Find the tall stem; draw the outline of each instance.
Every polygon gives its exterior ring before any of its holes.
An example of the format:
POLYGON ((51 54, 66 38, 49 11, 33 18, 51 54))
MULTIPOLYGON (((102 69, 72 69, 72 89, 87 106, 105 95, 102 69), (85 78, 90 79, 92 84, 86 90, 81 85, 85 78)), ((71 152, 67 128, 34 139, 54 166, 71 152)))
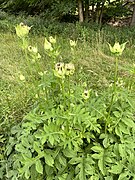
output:
POLYGON ((113 90, 111 98, 111 102, 110 103, 108 115, 106 119, 105 130, 105 135, 107 132, 107 126, 110 115, 112 108, 112 104, 113 106, 114 99, 116 92, 116 85, 118 74, 118 57, 116 57, 115 62, 115 70, 114 79, 113 90))

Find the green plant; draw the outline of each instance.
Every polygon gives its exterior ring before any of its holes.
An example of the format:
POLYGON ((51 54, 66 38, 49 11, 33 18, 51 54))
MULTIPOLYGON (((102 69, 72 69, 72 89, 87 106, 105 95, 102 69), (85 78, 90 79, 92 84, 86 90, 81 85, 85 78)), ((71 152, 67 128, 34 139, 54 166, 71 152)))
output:
MULTIPOLYGON (((91 90, 85 81, 82 85, 83 80, 83 76, 79 76, 77 67, 72 64, 72 61, 75 62, 75 50, 76 42, 70 40, 70 44, 72 56, 71 62, 58 62, 59 53, 61 48, 57 44, 56 38, 50 37, 45 39, 44 46, 45 53, 49 59, 48 65, 44 71, 38 71, 39 69, 37 66, 39 54, 36 47, 31 46, 27 46, 24 50, 25 55, 31 75, 36 77, 38 72, 40 77, 36 88, 36 100, 33 110, 29 112, 19 124, 12 127, 6 148, 4 164, 1 168, 3 178, 13 179, 33 179, 62 180, 67 179, 72 180, 99 179, 120 179, 118 180, 135 178, 134 161, 135 151, 134 153, 135 144, 134 135, 135 137, 134 97, 125 85, 118 81, 118 71, 117 57, 116 62, 114 84, 103 91, 96 93, 92 88, 91 90), (36 73, 34 70, 35 66, 37 69, 36 73)), ((121 53, 121 47, 117 48, 115 45, 111 51, 115 49, 116 53, 121 53)), ((26 78, 21 73, 20 80, 25 84, 26 78)))

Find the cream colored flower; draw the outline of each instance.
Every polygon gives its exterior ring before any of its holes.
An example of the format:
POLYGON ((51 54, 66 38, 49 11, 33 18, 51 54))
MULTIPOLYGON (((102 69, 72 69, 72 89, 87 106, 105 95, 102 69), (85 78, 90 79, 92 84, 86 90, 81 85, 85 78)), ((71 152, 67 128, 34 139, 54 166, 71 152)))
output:
POLYGON ((88 98, 89 100, 90 94, 90 90, 84 90, 84 92, 82 94, 83 99, 87 100, 88 98))
POLYGON ((55 44, 56 42, 56 36, 54 39, 51 35, 49 38, 50 43, 55 44))
POLYGON ((28 51, 36 54, 38 51, 37 47, 28 46, 28 51))
POLYGON ((75 47, 77 44, 77 42, 72 40, 70 40, 70 45, 71 47, 75 47))
POLYGON ((125 48, 125 46, 127 42, 124 43, 120 45, 119 42, 116 42, 113 47, 108 43, 111 53, 112 53, 119 56, 119 54, 120 56, 125 48))
POLYGON ((16 33, 18 37, 23 38, 27 36, 31 28, 31 27, 28 26, 23 23, 21 23, 15 27, 16 33))
POLYGON ((25 81, 25 76, 21 74, 20 76, 20 80, 23 81, 25 81))
POLYGON ((65 70, 64 63, 59 62, 59 64, 58 62, 55 66, 54 75, 61 78, 64 78, 65 72, 65 70))
POLYGON ((45 50, 48 50, 52 51, 53 49, 53 48, 50 42, 45 38, 44 47, 45 50))
POLYGON ((75 68, 74 64, 70 63, 66 64, 65 65, 65 74, 69 76, 74 74, 75 68))

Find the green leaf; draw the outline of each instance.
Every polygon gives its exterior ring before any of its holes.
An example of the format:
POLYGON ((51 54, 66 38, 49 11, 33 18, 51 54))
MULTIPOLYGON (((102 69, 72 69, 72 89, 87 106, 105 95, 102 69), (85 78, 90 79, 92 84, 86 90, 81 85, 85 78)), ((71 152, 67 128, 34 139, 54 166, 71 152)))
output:
POLYGON ((131 119, 127 118, 123 118, 122 120, 127 126, 132 128, 135 127, 135 124, 131 119))
POLYGON ((120 156, 124 159, 127 157, 125 144, 119 144, 119 150, 120 156))
POLYGON ((49 154, 46 154, 44 155, 46 164, 52 167, 53 167, 54 161, 53 157, 49 154))
POLYGON ((103 152, 103 148, 100 146, 93 146, 91 149, 95 152, 99 152, 99 153, 103 152))
POLYGON ((59 161, 61 165, 66 166, 66 159, 61 155, 59 155, 59 161))
POLYGON ((131 177, 129 172, 123 172, 125 173, 121 173, 119 176, 118 180, 127 180, 131 178, 129 177, 131 177), (128 177, 127 178, 127 176, 128 176, 128 177))
POLYGON ((69 148, 65 149, 64 148, 63 153, 66 157, 71 158, 78 156, 77 155, 76 151, 74 151, 71 149, 67 149, 69 148))
POLYGON ((112 166, 110 171, 108 171, 114 174, 120 174, 122 172, 123 166, 121 164, 117 164, 117 165, 112 166))
POLYGON ((93 153, 92 158, 96 159, 100 159, 101 158, 101 154, 94 154, 93 153))
POLYGON ((28 179, 29 179, 30 175, 30 171, 28 167, 25 171, 25 178, 28 179))
POLYGON ((104 158, 102 156, 98 161, 98 166, 103 175, 105 175, 104 160, 104 158))
POLYGON ((41 174, 43 174, 43 166, 40 160, 37 160, 35 166, 36 164, 36 171, 41 174))

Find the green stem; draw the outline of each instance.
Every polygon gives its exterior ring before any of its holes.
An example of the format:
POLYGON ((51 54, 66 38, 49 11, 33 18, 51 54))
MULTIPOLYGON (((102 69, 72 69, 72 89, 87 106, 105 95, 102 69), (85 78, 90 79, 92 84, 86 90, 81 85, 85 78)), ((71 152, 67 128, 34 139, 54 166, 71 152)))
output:
POLYGON ((69 109, 70 107, 70 93, 71 95, 70 86, 70 77, 68 75, 68 89, 69 101, 69 109))
POLYGON ((107 133, 107 129, 108 121, 110 117, 110 112, 111 114, 112 107, 114 100, 114 99, 116 92, 116 85, 118 74, 118 57, 116 57, 115 62, 115 72, 114 79, 113 90, 110 104, 109 109, 108 115, 106 119, 105 130, 105 135, 107 133))

